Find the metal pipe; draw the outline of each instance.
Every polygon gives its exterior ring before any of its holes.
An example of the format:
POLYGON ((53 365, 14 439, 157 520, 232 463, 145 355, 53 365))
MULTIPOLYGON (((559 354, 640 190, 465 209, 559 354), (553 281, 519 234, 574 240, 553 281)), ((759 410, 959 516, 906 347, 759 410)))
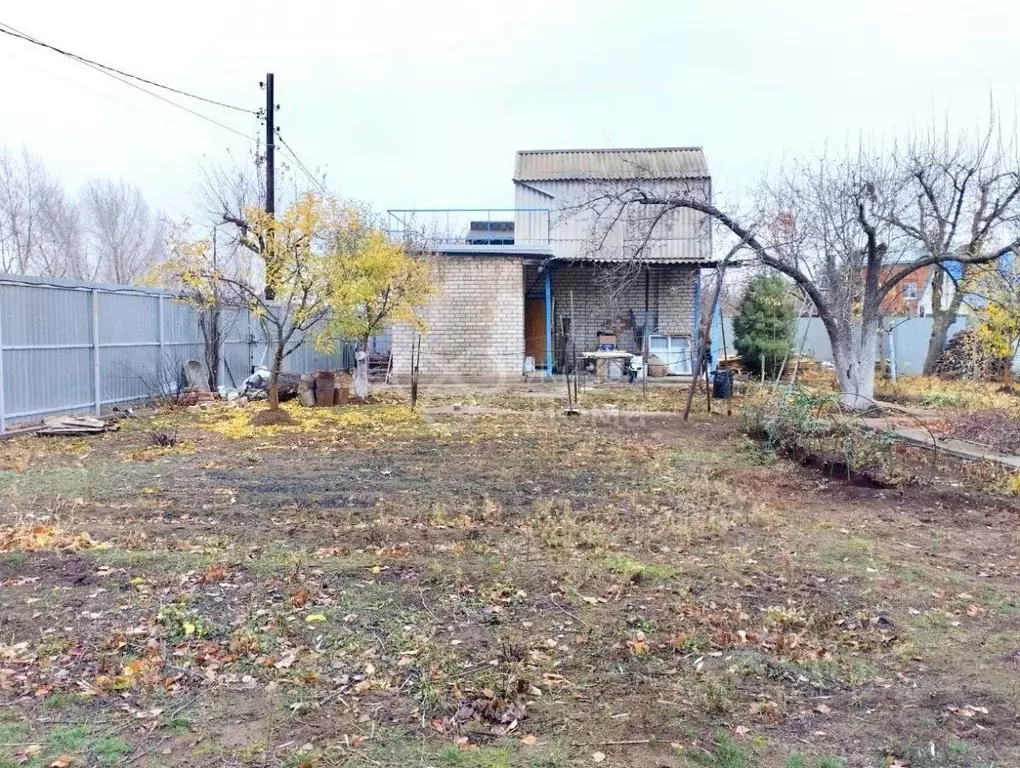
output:
POLYGON ((8 345, 1 347, 5 351, 18 351, 41 350, 83 349, 92 349, 92 343, 84 343, 82 344, 49 344, 27 345, 8 345))
POLYGON ((546 264, 544 269, 545 279, 545 319, 546 355, 546 376, 550 378, 553 374, 552 324, 553 320, 552 301, 552 269, 550 264, 546 264))

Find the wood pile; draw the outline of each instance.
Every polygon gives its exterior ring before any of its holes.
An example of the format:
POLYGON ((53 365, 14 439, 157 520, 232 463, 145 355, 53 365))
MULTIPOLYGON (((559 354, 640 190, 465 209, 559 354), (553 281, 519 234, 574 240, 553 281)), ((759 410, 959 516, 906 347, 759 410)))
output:
POLYGON ((999 356, 988 349, 987 345, 982 342, 975 330, 965 329, 953 336, 937 361, 934 370, 935 375, 945 378, 965 378, 975 380, 1000 380, 1006 375, 1010 362, 1008 358, 999 356))
POLYGON ((42 428, 36 432, 41 436, 78 436, 119 430, 120 413, 100 418, 89 415, 56 416, 45 419, 42 428))

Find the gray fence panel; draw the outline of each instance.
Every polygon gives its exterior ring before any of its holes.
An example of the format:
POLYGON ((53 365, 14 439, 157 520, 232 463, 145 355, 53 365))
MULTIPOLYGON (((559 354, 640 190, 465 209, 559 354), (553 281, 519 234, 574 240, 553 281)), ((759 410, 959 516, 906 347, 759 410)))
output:
POLYGON ((25 346, 91 344, 91 334, 90 292, 86 290, 54 289, 29 285, 25 286, 5 284, 0 287, 0 326, 2 330, 4 347, 25 346))
MULTIPOLYGON (((933 325, 932 317, 911 317, 907 318, 886 318, 885 327, 892 328, 891 334, 886 333, 885 352, 890 359, 894 347, 898 375, 917 375, 922 372, 933 325), (889 340, 888 335, 893 335, 893 342, 889 340)), ((831 347, 826 329, 820 318, 798 318, 793 349, 798 350, 803 341, 804 355, 823 362, 833 362, 831 347)), ((972 321, 965 316, 960 316, 950 327, 948 335, 950 339, 961 330, 965 329, 972 321)), ((730 354, 733 350, 732 318, 724 318, 726 337, 730 354)))
POLYGON ((4 409, 7 419, 38 420, 41 414, 51 411, 73 409, 88 409, 93 403, 93 381, 92 350, 87 348, 4 350, 3 373, 4 409))
POLYGON ((100 366, 100 398, 102 406, 144 399, 152 393, 167 391, 162 362, 158 347, 151 345, 101 347, 99 352, 100 366))
MULTIPOLYGON (((118 403, 141 400, 155 393, 165 393, 183 382, 183 368, 188 359, 204 360, 205 346, 199 323, 200 309, 170 292, 121 286, 96 285, 61 279, 2 275, 0 279, 0 433, 22 422, 36 422, 50 414, 101 410, 118 403)), ((222 342, 219 378, 221 385, 240 388, 254 366, 271 363, 260 322, 246 309, 221 310, 220 323, 222 342)), ((286 371, 299 372, 321 369, 351 369, 354 363, 351 344, 338 342, 328 355, 316 350, 310 338, 285 361, 286 371)))
POLYGON ((99 302, 99 341, 101 345, 124 344, 131 343, 141 345, 158 343, 159 334, 158 327, 157 297, 145 295, 119 294, 98 292, 99 302))

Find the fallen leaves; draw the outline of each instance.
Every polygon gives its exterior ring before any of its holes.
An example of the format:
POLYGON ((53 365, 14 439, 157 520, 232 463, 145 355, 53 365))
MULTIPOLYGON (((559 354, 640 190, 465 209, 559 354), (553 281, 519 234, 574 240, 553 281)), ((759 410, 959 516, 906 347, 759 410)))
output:
POLYGON ((87 532, 71 532, 48 525, 18 525, 0 527, 0 552, 32 552, 46 550, 74 551, 92 548, 98 546, 87 532))
POLYGON ((989 710, 985 707, 977 706, 968 704, 963 707, 952 707, 948 710, 951 714, 968 719, 973 718, 980 714, 987 715, 989 714, 989 710))

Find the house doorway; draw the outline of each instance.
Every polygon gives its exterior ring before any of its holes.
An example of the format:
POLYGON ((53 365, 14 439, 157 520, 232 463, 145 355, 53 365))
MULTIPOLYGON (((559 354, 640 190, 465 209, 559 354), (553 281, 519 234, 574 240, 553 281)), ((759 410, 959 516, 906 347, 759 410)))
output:
POLYGON ((532 298, 528 297, 525 301, 525 322, 524 326, 525 346, 525 355, 534 359, 536 367, 544 367, 546 363, 546 324, 545 298, 532 298))

